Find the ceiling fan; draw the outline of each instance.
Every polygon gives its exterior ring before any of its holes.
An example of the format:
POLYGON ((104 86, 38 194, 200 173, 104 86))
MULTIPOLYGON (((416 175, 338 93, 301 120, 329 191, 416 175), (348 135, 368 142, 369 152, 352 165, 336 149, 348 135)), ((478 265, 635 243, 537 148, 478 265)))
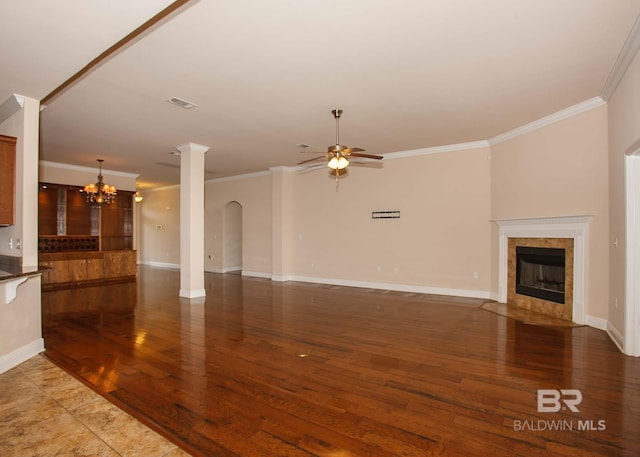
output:
MULTIPOLYGON (((335 109, 331 111, 336 121, 336 144, 328 147, 327 152, 322 155, 298 163, 298 165, 307 164, 323 159, 327 160, 327 165, 330 169, 329 176, 335 176, 336 180, 347 173, 347 167, 350 163, 349 158, 360 158, 380 160, 384 157, 377 155, 365 154, 361 153, 366 149, 355 147, 351 148, 340 144, 339 137, 339 121, 343 111, 342 109, 335 109)), ((300 151, 303 152, 312 152, 310 151, 300 151)), ((306 144, 302 146, 308 147, 306 144)))

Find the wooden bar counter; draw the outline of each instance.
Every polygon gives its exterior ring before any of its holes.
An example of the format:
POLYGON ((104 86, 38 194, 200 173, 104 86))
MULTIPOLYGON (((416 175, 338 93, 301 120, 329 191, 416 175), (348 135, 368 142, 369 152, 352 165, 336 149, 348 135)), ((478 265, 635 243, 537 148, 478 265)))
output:
POLYGON ((43 289, 70 287, 108 281, 134 280, 136 276, 136 250, 115 250, 113 251, 92 251, 39 253, 39 263, 41 268, 46 269, 42 275, 42 285, 43 289))

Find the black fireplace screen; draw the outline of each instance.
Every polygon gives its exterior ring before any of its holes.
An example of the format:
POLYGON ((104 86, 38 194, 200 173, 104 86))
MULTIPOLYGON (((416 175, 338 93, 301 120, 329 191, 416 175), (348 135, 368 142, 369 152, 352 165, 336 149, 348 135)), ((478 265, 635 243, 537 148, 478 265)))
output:
POLYGON ((564 304, 565 300, 565 250, 557 248, 548 248, 516 246, 516 293, 564 304))

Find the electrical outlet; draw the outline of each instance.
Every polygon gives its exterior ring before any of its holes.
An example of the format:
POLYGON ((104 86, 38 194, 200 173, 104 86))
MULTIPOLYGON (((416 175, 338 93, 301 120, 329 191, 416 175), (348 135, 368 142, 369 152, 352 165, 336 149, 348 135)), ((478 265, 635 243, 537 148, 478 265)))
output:
POLYGON ((19 250, 21 249, 21 239, 19 238, 17 238, 15 243, 15 247, 18 251, 19 250))
POLYGON ((12 250, 14 245, 13 244, 13 238, 10 238, 9 241, 8 245, 10 250, 12 250))
POLYGON ((473 279, 475 280, 479 279, 479 273, 477 272, 473 272, 473 279))

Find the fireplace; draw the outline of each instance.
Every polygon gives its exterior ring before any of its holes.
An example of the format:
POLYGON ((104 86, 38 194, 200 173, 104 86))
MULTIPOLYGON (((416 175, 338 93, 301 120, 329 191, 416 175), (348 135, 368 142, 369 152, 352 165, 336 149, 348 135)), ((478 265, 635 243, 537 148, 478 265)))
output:
POLYGON ((559 248, 516 246, 516 270, 515 283, 516 293, 562 304, 565 304, 565 249, 559 248))
POLYGON ((592 216, 561 216, 557 217, 522 219, 502 219, 494 221, 499 226, 498 257, 498 288, 497 301, 549 315, 573 321, 578 324, 585 324, 585 281, 587 233, 592 216), (516 246, 554 248, 565 249, 565 290, 564 304, 545 299, 520 294, 516 292, 516 246))
POLYGON ((507 239, 508 251, 507 271, 508 283, 507 304, 549 316, 569 320, 573 319, 573 289, 574 241, 568 238, 525 238, 516 237, 507 239))

